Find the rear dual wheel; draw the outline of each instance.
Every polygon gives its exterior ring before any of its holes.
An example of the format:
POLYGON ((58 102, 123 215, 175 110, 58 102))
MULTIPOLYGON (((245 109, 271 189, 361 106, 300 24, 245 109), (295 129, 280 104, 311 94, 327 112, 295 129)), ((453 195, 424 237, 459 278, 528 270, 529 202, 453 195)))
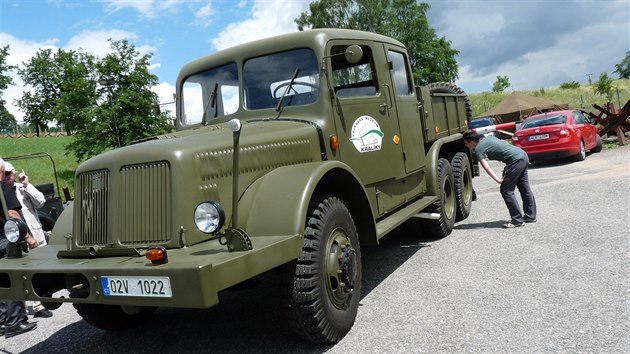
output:
POLYGON ((421 233, 427 234, 433 238, 442 238, 448 236, 453 230, 457 212, 457 199, 456 197, 453 170, 448 160, 444 158, 440 158, 437 167, 437 174, 439 190, 438 193, 439 199, 423 210, 436 217, 425 219, 414 219, 413 221, 421 233))
POLYGON ((473 198, 472 171, 467 154, 458 151, 451 160, 451 164, 453 172, 454 184, 454 189, 456 200, 456 221, 460 221, 465 219, 469 216, 471 211, 473 198))

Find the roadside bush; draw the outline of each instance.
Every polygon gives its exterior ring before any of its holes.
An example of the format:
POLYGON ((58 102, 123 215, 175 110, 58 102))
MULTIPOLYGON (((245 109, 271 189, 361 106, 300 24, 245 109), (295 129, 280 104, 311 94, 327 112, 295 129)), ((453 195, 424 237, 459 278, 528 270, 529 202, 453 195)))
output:
POLYGON ((576 81, 571 81, 569 82, 564 82, 560 84, 559 88, 562 89, 576 89, 580 87, 580 84, 576 81))

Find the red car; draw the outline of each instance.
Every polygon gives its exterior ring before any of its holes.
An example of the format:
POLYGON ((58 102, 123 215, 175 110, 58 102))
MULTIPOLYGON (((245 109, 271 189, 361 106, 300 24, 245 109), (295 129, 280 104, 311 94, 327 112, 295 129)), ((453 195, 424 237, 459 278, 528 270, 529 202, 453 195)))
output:
POLYGON ((579 162, 585 159, 587 151, 598 152, 602 150, 602 142, 600 137, 597 133, 597 129, 579 110, 566 110, 543 113, 526 118, 512 138, 513 145, 520 147, 528 154, 530 161, 553 158, 559 158, 573 156, 579 162))

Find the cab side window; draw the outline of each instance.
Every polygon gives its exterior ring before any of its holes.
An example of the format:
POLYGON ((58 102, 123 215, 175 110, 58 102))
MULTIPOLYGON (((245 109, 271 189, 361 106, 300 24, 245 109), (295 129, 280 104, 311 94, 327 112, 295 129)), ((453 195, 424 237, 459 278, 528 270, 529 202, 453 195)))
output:
POLYGON ((396 96, 408 96, 413 95, 413 87, 410 73, 409 73, 407 68, 405 55, 401 53, 394 51, 388 51, 388 55, 391 65, 390 71, 395 90, 396 96))
POLYGON ((346 61, 343 53, 347 50, 347 46, 334 46, 331 50, 332 74, 333 85, 336 95, 341 98, 347 97, 368 96, 375 96, 378 91, 378 82, 375 73, 371 48, 367 46, 360 46, 363 50, 363 58, 358 64, 351 64, 346 61))

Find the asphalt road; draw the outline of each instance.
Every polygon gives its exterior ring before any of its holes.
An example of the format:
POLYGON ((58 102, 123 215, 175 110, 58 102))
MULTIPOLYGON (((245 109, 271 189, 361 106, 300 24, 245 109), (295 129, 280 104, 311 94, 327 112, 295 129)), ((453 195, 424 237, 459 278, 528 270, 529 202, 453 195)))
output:
MULTIPOLYGON (((123 333, 111 333, 92 328, 78 318, 71 304, 65 304, 49 319, 36 319, 39 327, 32 332, 8 339, 0 338, 0 353, 169 353, 206 352, 259 353, 405 353, 409 352, 562 353, 630 353, 630 146, 588 155, 584 162, 543 164, 530 169, 530 179, 538 204, 538 222, 513 230, 501 230, 501 223, 509 218, 496 184, 485 174, 474 180, 478 198, 468 219, 457 224, 452 234, 442 240, 425 240, 405 226, 383 239, 381 246, 363 249, 364 289, 356 322, 350 333, 335 346, 315 346, 299 341, 285 330, 271 284, 222 295, 220 305, 207 310, 160 309, 146 326, 123 333)), ((492 164, 499 173, 502 165, 492 164)))

